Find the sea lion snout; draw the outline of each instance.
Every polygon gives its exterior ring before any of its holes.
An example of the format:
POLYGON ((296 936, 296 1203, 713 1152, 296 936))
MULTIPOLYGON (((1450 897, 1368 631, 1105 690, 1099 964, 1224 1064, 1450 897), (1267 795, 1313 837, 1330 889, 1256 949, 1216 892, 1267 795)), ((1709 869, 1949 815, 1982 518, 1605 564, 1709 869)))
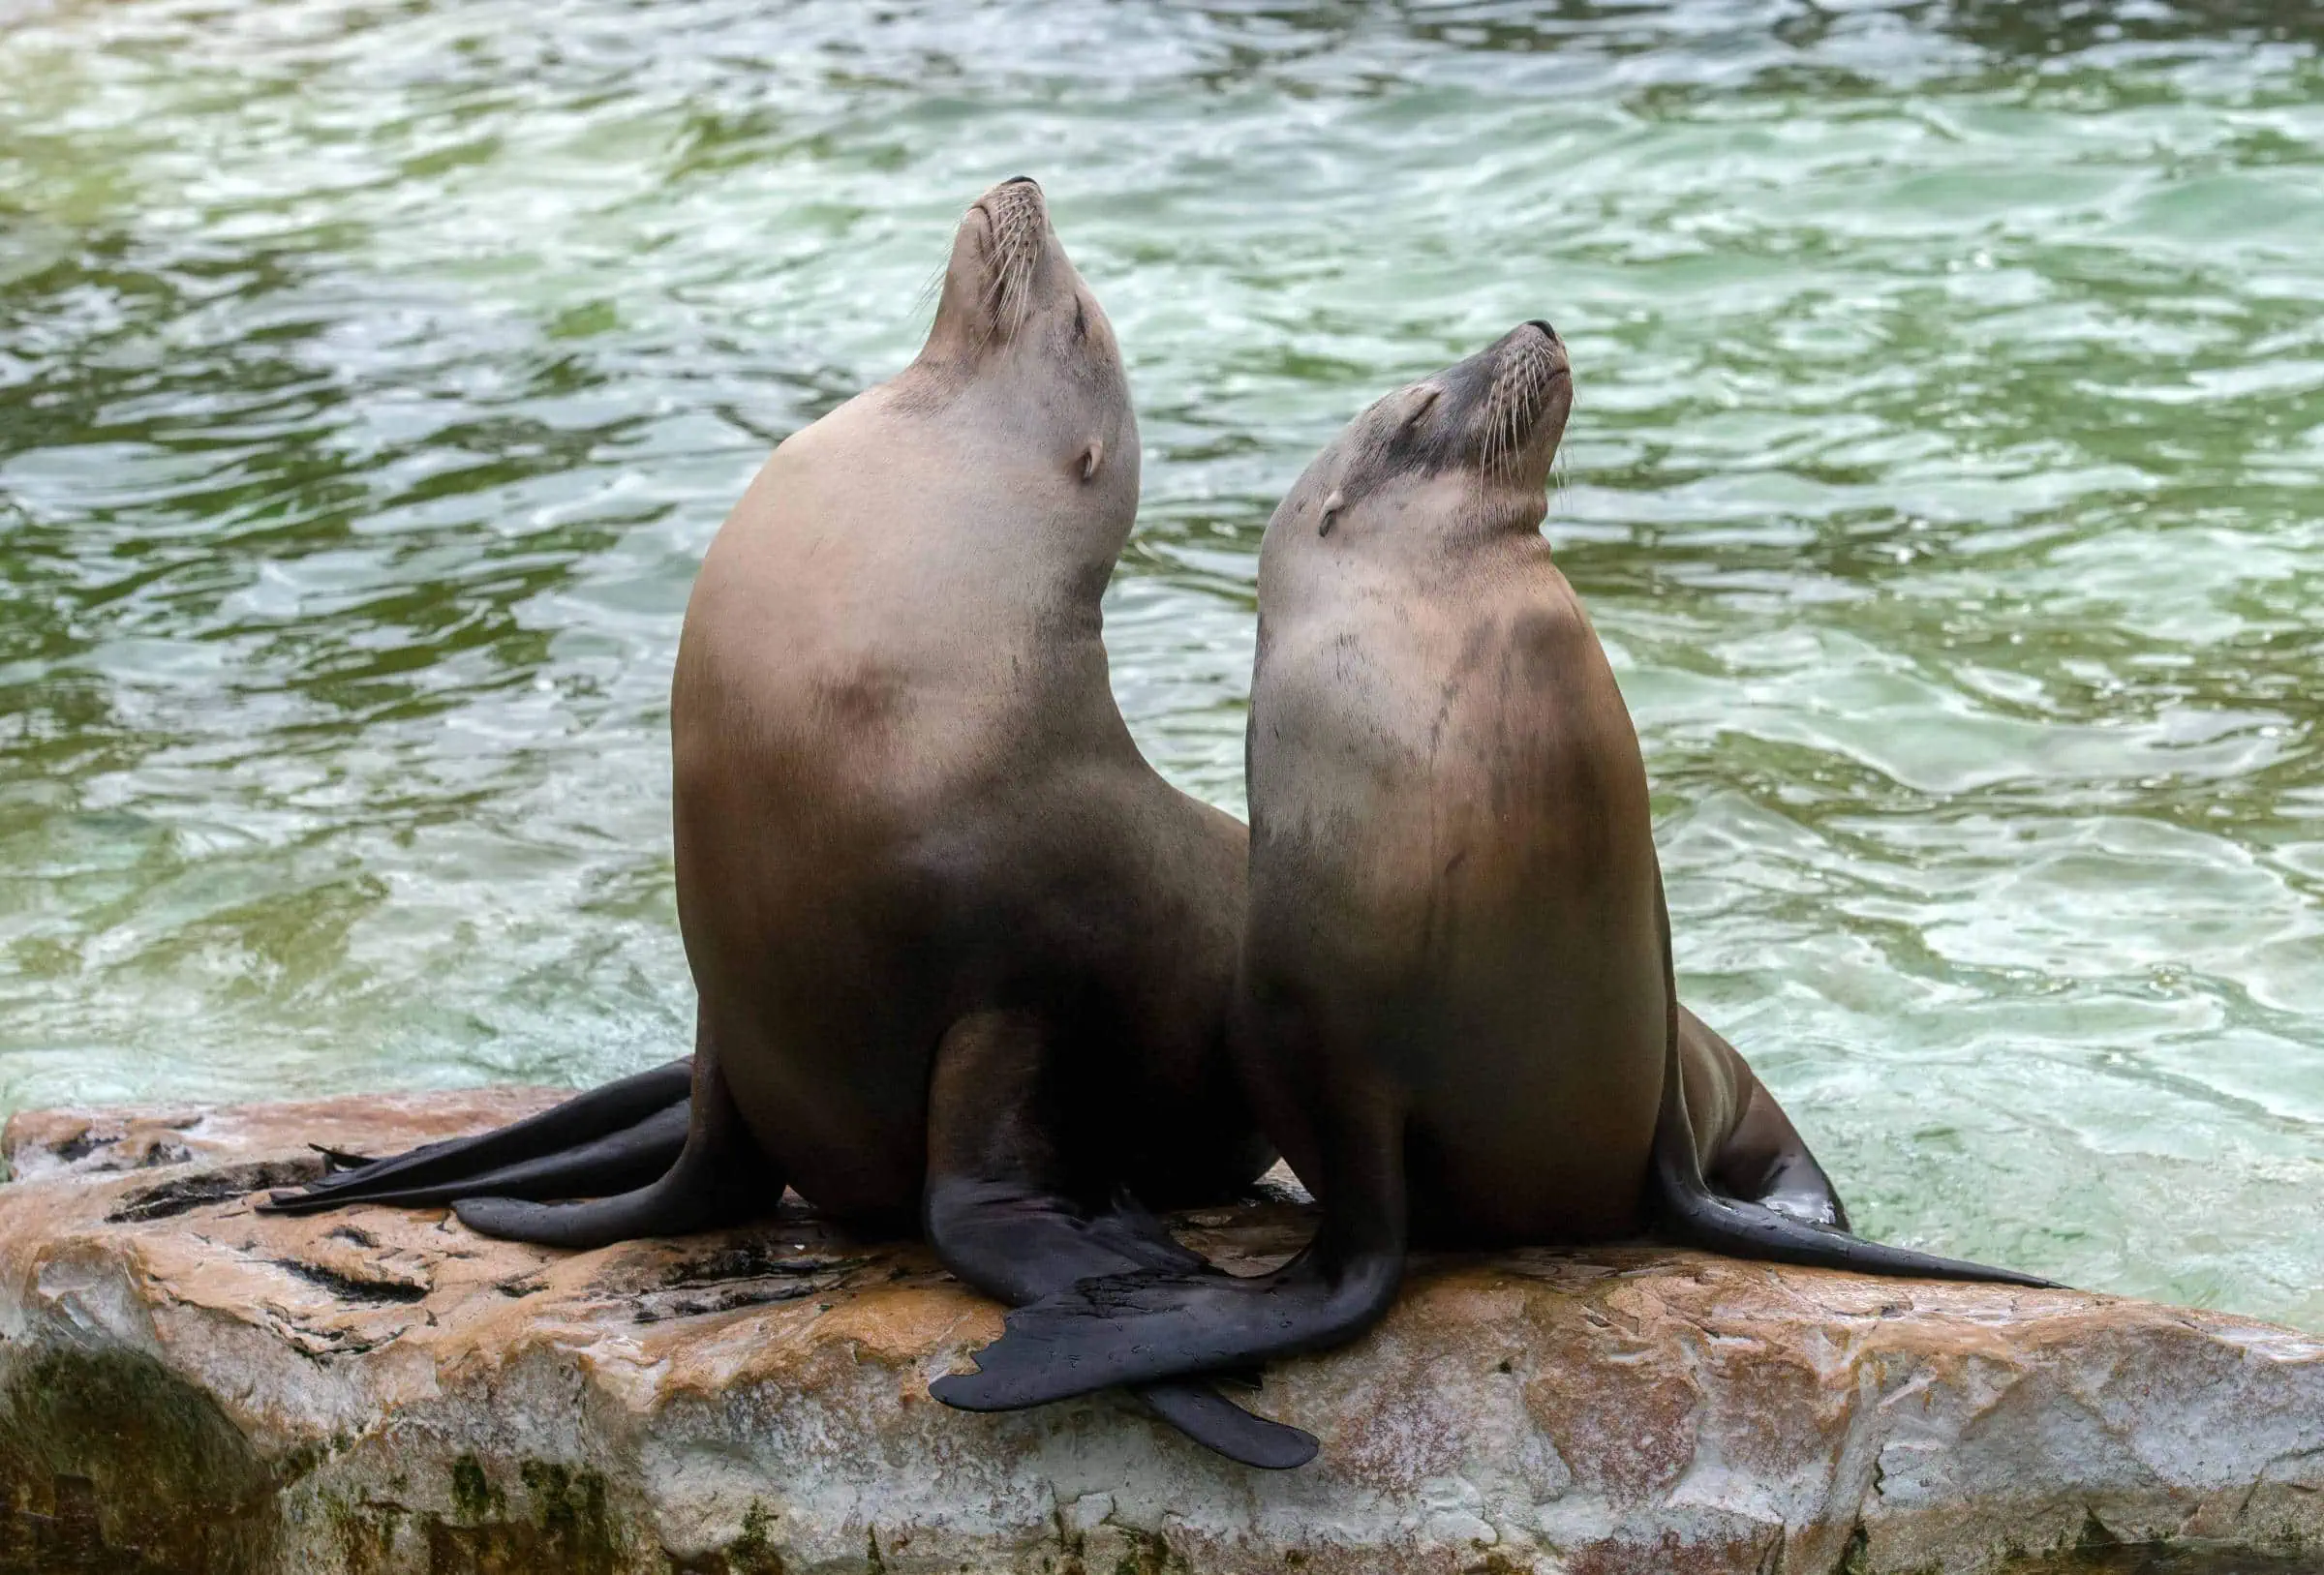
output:
POLYGON ((997 271, 1024 257, 1037 258, 1046 247, 1051 229, 1042 187, 1030 176, 1015 176, 989 189, 974 205, 974 211, 981 211, 987 220, 986 249, 997 271))
POLYGON ((969 354, 1009 342, 1023 330, 1042 300, 1055 296, 1057 283, 1072 277, 1054 233, 1041 186, 1029 176, 1014 176, 989 189, 971 205, 961 221, 933 337, 955 339, 951 353, 969 354))
POLYGON ((1544 319, 1530 319, 1510 331, 1479 357, 1487 384, 1474 416, 1480 433, 1479 460, 1487 473, 1506 474, 1528 488, 1544 481, 1571 407, 1571 377, 1566 346, 1544 319))
POLYGON ((1564 373, 1568 367, 1567 347, 1551 325, 1544 319, 1528 319, 1506 334, 1481 357, 1491 366, 1497 378, 1507 378, 1520 371, 1548 375, 1564 373))
MULTIPOLYGON (((1406 499, 1413 488, 1448 486, 1463 500, 1441 519, 1467 528, 1538 527, 1545 507, 1544 495, 1572 404, 1571 374, 1565 343, 1544 319, 1529 319, 1461 360, 1380 399, 1316 458, 1277 513, 1290 512, 1312 521, 1314 539, 1334 539, 1343 521, 1364 514, 1377 499, 1406 499)), ((1379 520, 1441 517, 1391 505, 1379 520)), ((1416 533, 1399 524, 1391 535, 1416 533)))

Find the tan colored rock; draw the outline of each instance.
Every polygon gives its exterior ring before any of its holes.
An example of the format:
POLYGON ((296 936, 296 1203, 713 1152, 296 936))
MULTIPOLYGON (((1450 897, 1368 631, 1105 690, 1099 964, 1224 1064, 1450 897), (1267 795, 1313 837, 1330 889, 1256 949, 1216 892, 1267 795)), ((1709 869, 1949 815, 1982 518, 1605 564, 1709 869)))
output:
MULTIPOLYGON (((949 1280, 919 1246, 852 1243, 791 1203, 765 1227, 569 1256, 479 1239, 439 1212, 369 1208, 294 1221, 255 1215, 249 1194, 313 1172, 309 1141, 376 1153, 513 1118, 555 1096, 507 1090, 218 1110, 60 1111, 18 1115, 2 1140, 16 1180, 0 1191, 0 1570, 414 1572, 1145 1575, 1427 1571, 1463 1575, 1982 1570, 2083 1545, 2162 1539, 2278 1555, 2212 1568, 2324 1569, 2324 1340, 2238 1318, 2085 1294, 1881 1281, 1643 1248, 1422 1261, 1387 1325, 1348 1349, 1271 1370, 1256 1408, 1316 1431, 1324 1456, 1300 1472, 1261 1474, 1204 1454, 1113 1397, 1001 1418, 946 1411, 924 1386, 999 1330, 998 1311, 949 1280)), ((1179 1221, 1193 1245, 1237 1267, 1274 1262, 1305 1234, 1306 1211, 1283 1196, 1179 1221)))

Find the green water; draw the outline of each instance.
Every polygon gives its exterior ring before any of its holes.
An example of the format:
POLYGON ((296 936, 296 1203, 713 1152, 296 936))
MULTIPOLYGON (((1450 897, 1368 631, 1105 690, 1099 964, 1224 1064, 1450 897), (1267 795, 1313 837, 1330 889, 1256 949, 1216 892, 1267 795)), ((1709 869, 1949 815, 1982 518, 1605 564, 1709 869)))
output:
POLYGON ((1572 343, 1579 397, 1548 531, 1610 647, 1646 741, 1687 994, 1768 1075, 1875 1232, 2117 1289, 2324 1324, 2324 24, 2310 3, 1863 4, 1688 0, 1667 5, 865 4, 0 0, 0 1106, 600 1077, 682 1051, 691 1010, 670 894, 664 693, 687 588, 702 547, 770 442, 909 357, 957 213, 990 180, 1031 171, 1125 341, 1148 446, 1143 521, 1107 608, 1116 688, 1141 741, 1175 780, 1237 808, 1260 528, 1311 449, 1371 397, 1539 314, 1572 343))

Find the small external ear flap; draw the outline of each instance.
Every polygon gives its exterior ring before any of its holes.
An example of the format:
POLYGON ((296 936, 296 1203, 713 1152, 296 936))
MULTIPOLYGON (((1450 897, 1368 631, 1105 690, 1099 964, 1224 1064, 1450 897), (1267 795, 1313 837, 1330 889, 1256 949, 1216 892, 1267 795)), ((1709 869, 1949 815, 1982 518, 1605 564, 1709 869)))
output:
POLYGON ((1318 532, 1319 537, 1328 536, 1335 524, 1337 514, 1344 506, 1343 493, 1335 489, 1325 499, 1318 532))
POLYGON ((1086 482, 1094 478, 1102 463, 1104 455, 1104 444, 1102 439, 1092 439, 1083 456, 1082 470, 1082 479, 1086 482))

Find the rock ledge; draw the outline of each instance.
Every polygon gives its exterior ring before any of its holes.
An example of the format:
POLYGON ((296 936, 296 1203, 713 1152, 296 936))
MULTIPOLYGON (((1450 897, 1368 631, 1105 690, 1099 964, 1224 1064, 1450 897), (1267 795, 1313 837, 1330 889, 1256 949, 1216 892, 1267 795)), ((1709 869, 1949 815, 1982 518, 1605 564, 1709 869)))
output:
MULTIPOLYGON (((2233 1318, 2076 1293, 1881 1281, 1641 1248, 1423 1261, 1389 1323, 1352 1348, 1273 1370, 1255 1407, 1318 1433, 1323 1459, 1296 1473, 1260 1474, 1207 1456, 1111 1397, 1012 1417, 968 1417, 930 1402, 924 1385, 999 1329, 998 1311, 952 1283, 918 1246, 850 1243, 792 1203, 767 1227, 568 1256, 475 1238, 441 1213, 371 1208, 293 1221, 255 1215, 250 1194, 313 1173, 307 1142, 380 1152, 517 1117, 557 1096, 503 1090, 263 1106, 23 1113, 0 1140, 15 1180, 0 1190, 0 1571, 426 1573, 1222 1575, 1427 1571, 1452 1575, 1969 1571, 1994 1569, 2324 1570, 2324 1340, 2233 1318)), ((1271 1262, 1305 1234, 1304 1210, 1284 1197, 1179 1219, 1190 1242, 1234 1266, 1271 1262)))

